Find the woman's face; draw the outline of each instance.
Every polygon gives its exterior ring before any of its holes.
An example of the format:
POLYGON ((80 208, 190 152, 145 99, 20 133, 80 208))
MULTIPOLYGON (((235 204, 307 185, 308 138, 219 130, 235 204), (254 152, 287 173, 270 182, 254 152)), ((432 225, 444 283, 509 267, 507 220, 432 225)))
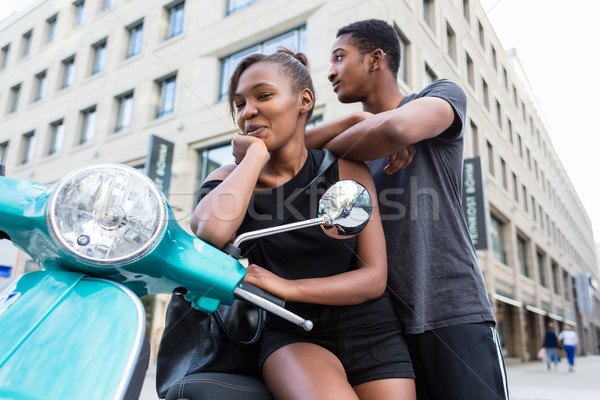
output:
POLYGON ((257 137, 264 141, 269 151, 273 151, 279 148, 298 132, 303 135, 304 123, 298 123, 301 112, 301 94, 293 93, 290 80, 284 76, 276 64, 267 62, 261 62, 248 67, 240 76, 233 99, 233 103, 236 110, 236 123, 241 130, 242 134, 257 137))

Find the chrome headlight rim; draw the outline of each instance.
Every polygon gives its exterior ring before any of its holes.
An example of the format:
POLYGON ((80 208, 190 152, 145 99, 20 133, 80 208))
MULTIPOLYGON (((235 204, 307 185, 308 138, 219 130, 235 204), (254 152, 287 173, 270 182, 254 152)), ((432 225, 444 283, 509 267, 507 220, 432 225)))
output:
POLYGON ((167 205, 162 193, 156 186, 149 177, 137 170, 127 165, 115 163, 98 163, 79 168, 62 177, 53 187, 46 207, 46 224, 51 237, 61 250, 79 262, 90 266, 105 267, 116 267, 134 262, 151 252, 161 240, 167 228, 167 205), (114 171, 135 176, 146 184, 151 196, 156 199, 156 203, 158 207, 156 219, 158 223, 151 237, 138 249, 134 252, 120 257, 106 258, 101 259, 87 256, 79 252, 62 237, 55 213, 59 197, 66 187, 75 183, 92 172, 100 173, 107 170, 114 171))

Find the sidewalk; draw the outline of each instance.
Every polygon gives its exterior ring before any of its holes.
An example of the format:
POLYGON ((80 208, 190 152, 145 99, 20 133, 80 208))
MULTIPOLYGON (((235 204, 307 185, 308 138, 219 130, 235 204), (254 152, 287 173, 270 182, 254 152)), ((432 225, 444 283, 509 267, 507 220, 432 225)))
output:
MULTIPOLYGON (((557 370, 548 371, 545 362, 537 361, 525 363, 510 361, 507 366, 510 400, 600 400, 600 355, 591 355, 576 358, 574 372, 568 372, 568 366, 564 357, 560 363, 557 370)), ((155 369, 149 369, 139 400, 158 400, 155 389, 155 369)))
POLYGON ((574 372, 568 372, 568 365, 564 357, 559 364, 557 370, 548 371, 545 362, 539 361, 524 363, 508 363, 507 368, 510 400, 600 400, 600 356, 595 355, 576 357, 574 372))

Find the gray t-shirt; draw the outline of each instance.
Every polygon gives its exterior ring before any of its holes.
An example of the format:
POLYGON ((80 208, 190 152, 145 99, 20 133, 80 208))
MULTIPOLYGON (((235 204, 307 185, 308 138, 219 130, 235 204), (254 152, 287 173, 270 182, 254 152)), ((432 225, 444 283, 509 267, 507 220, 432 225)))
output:
POLYGON ((454 109, 455 119, 451 127, 436 137, 413 144, 416 152, 413 161, 407 168, 392 175, 386 175, 382 171, 387 162, 387 157, 367 163, 372 174, 378 191, 380 208, 388 251, 388 286, 396 305, 398 314, 404 325, 405 333, 413 334, 458 324, 495 321, 482 274, 467 228, 461 204, 464 124, 466 109, 466 97, 464 91, 456 84, 447 80, 439 80, 429 85, 420 93, 405 96, 399 108, 415 99, 423 97, 437 97, 448 101, 454 109))

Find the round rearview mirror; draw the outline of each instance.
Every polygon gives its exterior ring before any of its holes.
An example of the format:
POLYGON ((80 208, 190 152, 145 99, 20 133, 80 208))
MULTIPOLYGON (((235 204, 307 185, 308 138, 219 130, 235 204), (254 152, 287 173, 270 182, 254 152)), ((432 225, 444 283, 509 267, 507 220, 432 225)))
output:
POLYGON ((371 214, 372 206, 371 196, 364 186, 352 180, 343 180, 336 183, 328 189, 320 199, 318 215, 325 218, 328 222, 321 227, 328 236, 341 239, 356 235, 367 225, 371 214))

